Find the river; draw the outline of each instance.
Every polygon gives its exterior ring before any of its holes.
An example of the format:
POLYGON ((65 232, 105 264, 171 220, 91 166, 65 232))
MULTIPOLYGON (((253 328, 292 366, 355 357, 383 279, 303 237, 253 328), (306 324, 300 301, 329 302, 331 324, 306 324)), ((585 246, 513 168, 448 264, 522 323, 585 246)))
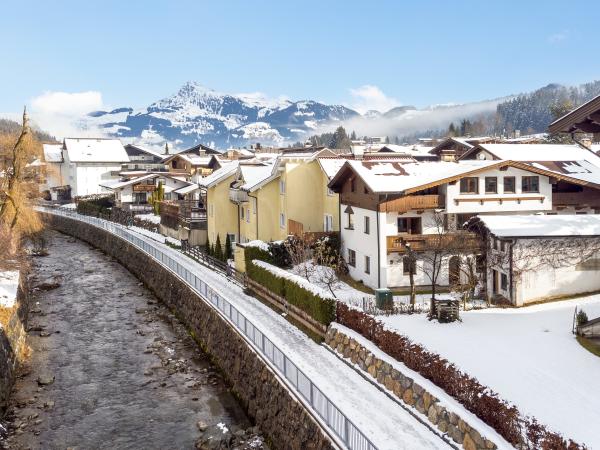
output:
POLYGON ((193 449, 197 440, 216 430, 229 429, 236 448, 263 448, 260 437, 231 393, 219 372, 201 351, 180 322, 154 296, 148 289, 114 259, 80 241, 55 232, 49 232, 49 256, 33 259, 32 285, 57 286, 49 290, 33 290, 33 307, 30 318, 28 342, 32 350, 29 360, 17 381, 5 424, 9 434, 2 442, 5 448, 24 449, 84 449, 107 448, 132 449, 193 449))

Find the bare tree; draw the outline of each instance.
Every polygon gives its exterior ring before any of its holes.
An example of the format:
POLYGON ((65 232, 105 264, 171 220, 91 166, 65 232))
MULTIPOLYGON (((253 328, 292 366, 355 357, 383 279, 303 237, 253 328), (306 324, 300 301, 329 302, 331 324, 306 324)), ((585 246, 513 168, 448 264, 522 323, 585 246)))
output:
POLYGON ((297 236, 291 236, 285 241, 284 245, 290 257, 294 270, 308 281, 313 281, 312 278, 315 272, 315 266, 312 261, 312 252, 310 242, 303 237, 297 236))
POLYGON ((313 265, 316 269, 313 276, 315 282, 327 288, 335 299, 337 296, 335 290, 341 288, 341 282, 339 278, 340 274, 345 272, 346 267, 345 262, 339 252, 327 245, 326 241, 317 241, 314 246, 313 259, 313 265))

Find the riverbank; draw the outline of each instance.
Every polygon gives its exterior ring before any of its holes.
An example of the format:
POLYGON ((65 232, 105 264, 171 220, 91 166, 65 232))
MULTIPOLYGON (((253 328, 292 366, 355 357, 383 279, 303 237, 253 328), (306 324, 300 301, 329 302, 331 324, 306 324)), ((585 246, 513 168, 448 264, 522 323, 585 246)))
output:
POLYGON ((33 307, 28 340, 33 352, 17 380, 6 423, 10 435, 3 445, 11 449, 40 448, 58 449, 73 448, 193 448, 196 442, 220 424, 228 429, 232 440, 235 434, 251 437, 259 449, 263 446, 252 433, 249 419, 228 388, 220 373, 205 354, 200 351, 182 323, 136 278, 112 258, 76 239, 52 231, 48 257, 37 259, 32 271, 33 285, 53 282, 49 290, 33 290, 33 307))

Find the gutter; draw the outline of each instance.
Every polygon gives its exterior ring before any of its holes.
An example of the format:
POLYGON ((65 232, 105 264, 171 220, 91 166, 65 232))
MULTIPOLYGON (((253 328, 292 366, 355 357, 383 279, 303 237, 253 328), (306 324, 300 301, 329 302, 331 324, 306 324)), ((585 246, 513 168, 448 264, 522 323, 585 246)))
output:
MULTIPOLYGON (((377 259, 378 269, 377 267, 378 275, 378 288, 381 288, 381 259, 380 257, 381 253, 380 230, 379 204, 379 202, 378 202, 376 210, 377 237, 377 259)), ((385 196, 387 202, 387 193, 385 196)))
POLYGON ((514 288, 513 265, 513 247, 515 243, 514 239, 510 244, 509 251, 509 294, 510 300, 513 305, 515 304, 514 292, 514 288))

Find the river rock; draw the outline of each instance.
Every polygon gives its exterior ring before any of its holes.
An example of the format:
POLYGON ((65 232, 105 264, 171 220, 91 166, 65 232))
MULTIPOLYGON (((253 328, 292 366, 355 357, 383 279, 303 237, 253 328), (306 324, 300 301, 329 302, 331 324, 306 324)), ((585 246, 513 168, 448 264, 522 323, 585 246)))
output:
POLYGON ((41 374, 37 377, 37 381, 38 385, 42 386, 49 385, 53 383, 54 383, 55 377, 53 374, 41 374))

